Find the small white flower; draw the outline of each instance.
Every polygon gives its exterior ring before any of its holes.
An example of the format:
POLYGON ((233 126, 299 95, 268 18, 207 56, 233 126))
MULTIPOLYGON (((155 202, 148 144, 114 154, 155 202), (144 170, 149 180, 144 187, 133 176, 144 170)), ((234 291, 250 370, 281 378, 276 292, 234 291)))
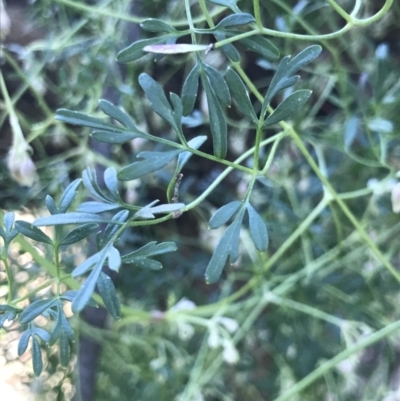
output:
POLYGON ((194 327, 191 325, 185 322, 178 322, 178 335, 181 340, 184 341, 188 340, 194 335, 195 331, 194 327))
POLYGON ((177 303, 170 309, 174 311, 187 310, 192 310, 196 308, 196 304, 186 298, 183 298, 177 302, 177 303))
POLYGON ((5 38, 8 34, 10 30, 11 26, 11 21, 7 13, 6 12, 4 5, 3 0, 0 0, 0 39, 1 39, 5 38))
POLYGON ((228 340, 225 339, 223 342, 223 346, 224 350, 222 355, 224 360, 229 364, 235 364, 239 361, 240 357, 239 354, 232 341, 228 340))
POLYGON ((400 213, 400 183, 398 183, 394 185, 391 192, 391 195, 392 209, 394 213, 400 213))
POLYGON ((239 326, 236 320, 226 317, 222 317, 218 319, 219 323, 225 327, 230 333, 234 333, 238 328, 239 326))
POLYGON ((36 168, 34 164, 29 155, 30 147, 27 143, 25 143, 18 146, 13 145, 10 150, 8 154, 7 164, 12 178, 20 184, 20 185, 30 187, 32 186, 36 178, 36 168))
POLYGON ((155 358, 157 359, 152 359, 149 364, 151 369, 156 371, 162 368, 165 364, 165 359, 163 358, 155 358))
POLYGON ((211 325, 209 328, 208 346, 213 349, 217 348, 221 343, 221 339, 218 331, 215 325, 211 325))
MULTIPOLYGON (((11 175, 13 179, 23 186, 32 186, 36 178, 36 168, 29 155, 32 151, 32 149, 25 139, 17 117, 15 113, 12 110, 9 115, 9 119, 13 134, 13 141, 12 146, 8 154, 7 163, 11 175)), ((6 94, 8 96, 7 91, 6 94)))

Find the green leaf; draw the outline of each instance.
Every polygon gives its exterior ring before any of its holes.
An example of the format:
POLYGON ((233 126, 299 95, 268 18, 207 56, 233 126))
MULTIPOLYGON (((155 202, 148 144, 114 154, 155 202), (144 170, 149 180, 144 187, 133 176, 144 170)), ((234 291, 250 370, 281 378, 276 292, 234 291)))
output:
POLYGON ((183 143, 185 143, 186 142, 183 136, 181 125, 183 109, 182 101, 178 95, 172 92, 170 94, 171 105, 172 104, 174 109, 172 113, 175 123, 175 129, 183 143))
POLYGON ((242 205, 242 202, 237 200, 229 203, 223 206, 214 213, 209 222, 209 228, 213 229, 218 228, 227 223, 232 217, 239 209, 242 205))
POLYGON ((230 263, 234 263, 239 257, 239 238, 241 226, 244 214, 244 209, 242 208, 240 212, 225 232, 216 248, 206 270, 205 277, 207 284, 215 283, 219 278, 225 265, 229 255, 230 255, 230 263))
POLYGON ((95 267, 91 272, 86 280, 82 285, 72 303, 72 309, 74 313, 79 313, 87 304, 91 298, 95 288, 96 284, 101 273, 104 262, 107 255, 103 253, 99 259, 95 267))
POLYGON ((208 0, 212 3, 230 8, 233 12, 238 13, 240 13, 241 12, 237 5, 236 6, 237 0, 208 0))
POLYGON ((164 119, 175 129, 176 129, 175 121, 172 114, 172 109, 170 104, 167 99, 161 86, 151 77, 147 73, 142 73, 139 77, 139 83, 146 95, 149 100, 151 108, 159 115, 164 119))
POLYGON ((302 108, 302 107, 309 98, 312 92, 309 90, 300 90, 293 93, 289 96, 281 103, 278 106, 275 110, 265 121, 264 125, 267 126, 275 124, 290 117, 302 108))
POLYGON ((123 256, 121 260, 125 263, 132 263, 131 260, 138 258, 143 258, 176 251, 178 246, 173 242, 164 242, 159 244, 155 241, 153 241, 130 253, 123 256))
POLYGON ((12 231, 15 218, 15 216, 14 212, 8 212, 6 213, 5 213, 3 218, 4 224, 4 226, 7 232, 11 232, 12 231))
POLYGON ((292 75, 304 66, 308 64, 319 56, 322 50, 322 47, 318 45, 312 45, 305 49, 292 59, 288 65, 287 75, 292 75))
POLYGON ((114 119, 121 123, 123 126, 134 131, 137 130, 137 129, 134 123, 130 117, 118 107, 114 105, 110 102, 106 100, 102 99, 100 100, 99 101, 99 106, 102 111, 109 116, 114 119))
POLYGON ((3 326, 6 321, 6 320, 10 321, 14 320, 18 312, 19 314, 20 310, 15 308, 8 305, 0 305, 0 328, 3 327, 3 326))
POLYGON ((65 213, 68 208, 77 194, 77 190, 79 186, 82 181, 81 179, 76 179, 68 185, 68 186, 63 193, 63 194, 60 201, 59 209, 59 213, 65 213))
POLYGON ((249 118, 256 124, 258 120, 251 102, 249 96, 248 92, 243 82, 237 73, 230 68, 229 67, 225 76, 227 82, 231 92, 235 100, 238 107, 243 114, 249 118))
POLYGON ((282 59, 270 84, 262 106, 261 115, 264 115, 271 100, 279 91, 295 84, 299 80, 299 76, 291 76, 301 68, 316 58, 320 53, 322 49, 321 46, 315 45, 305 49, 290 61, 290 56, 287 56, 282 59))
POLYGON ((68 366, 70 359, 70 347, 69 340, 65 333, 61 333, 59 342, 60 344, 60 360, 61 366, 66 367, 68 366))
POLYGON ((211 87, 223 106, 230 107, 231 103, 231 98, 228 86, 226 83, 224 78, 221 73, 214 68, 207 64, 202 63, 202 66, 204 69, 210 82, 211 87))
POLYGON ((97 230, 98 226, 98 224, 85 224, 83 225, 78 227, 74 229, 67 234, 61 239, 60 244, 61 245, 66 245, 78 242, 87 237, 95 231, 97 230))
POLYGON ((197 97, 198 90, 198 86, 200 70, 200 64, 196 63, 188 75, 184 83, 182 91, 182 95, 183 115, 186 116, 191 113, 194 107, 195 101, 197 97))
POLYGON ((121 63, 128 63, 136 60, 148 54, 142 49, 147 46, 155 44, 164 43, 169 39, 169 36, 165 36, 163 37, 159 37, 141 40, 137 41, 133 43, 129 46, 120 51, 117 55, 116 60, 121 63))
POLYGON ((48 342, 50 338, 50 334, 45 330, 39 327, 37 327, 33 326, 31 330, 33 335, 34 334, 36 335, 43 340, 43 341, 48 342))
POLYGON ((175 28, 163 21, 158 19, 148 18, 150 19, 145 19, 140 25, 143 30, 151 32, 170 33, 174 33, 178 32, 175 28))
POLYGON ((92 117, 82 113, 65 109, 58 109, 56 112, 55 118, 60 121, 74 125, 84 126, 96 129, 112 131, 118 131, 117 127, 113 125, 107 123, 100 119, 92 117))
POLYGON ((114 271, 118 271, 121 265, 121 259, 120 252, 114 246, 110 246, 109 250, 107 255, 109 268, 114 271))
POLYGON ((268 235, 267 228, 263 220, 249 202, 246 206, 249 218, 249 222, 250 232, 251 236, 256 247, 259 252, 265 252, 268 247, 268 235))
POLYGON ((110 167, 105 170, 104 175, 104 181, 105 185, 109 191, 112 196, 117 202, 122 200, 121 199, 119 193, 118 183, 117 172, 115 168, 114 167, 110 167))
POLYGON ((111 315, 116 320, 120 319, 121 315, 121 309, 120 305, 119 300, 116 293, 115 287, 110 277, 102 272, 97 282, 97 286, 100 295, 104 302, 104 304, 107 310, 111 315))
POLYGON ((106 254, 102 255, 102 251, 93 255, 88 258, 83 262, 76 267, 72 272, 72 277, 75 278, 85 273, 96 264, 99 262, 102 257, 103 257, 103 264, 105 260, 106 254))
POLYGON ((125 210, 122 210, 117 213, 113 217, 109 223, 104 230, 102 234, 101 239, 103 244, 106 244, 112 241, 112 238, 116 232, 119 228, 121 224, 125 223, 129 215, 129 211, 125 210))
MULTIPOLYGON (((227 57, 232 61, 235 62, 239 62, 240 60, 240 54, 236 48, 232 43, 228 43, 219 48, 225 55, 227 57)), ((226 35, 223 33, 219 32, 215 32, 214 34, 218 41, 222 41, 222 40, 226 39, 226 35)))
POLYGON ((146 206, 139 210, 139 211, 135 213, 134 217, 139 218, 146 219, 150 219, 155 218, 154 214, 161 214, 170 213, 181 210, 186 206, 182 203, 178 203, 164 204, 152 207, 153 202, 152 204, 146 206))
POLYGON ((39 242, 47 243, 48 244, 52 244, 53 242, 49 237, 36 227, 32 224, 25 221, 16 221, 15 226, 18 231, 25 236, 39 242))
POLYGON ((20 320, 21 324, 25 324, 30 322, 40 315, 48 309, 53 306, 56 300, 53 298, 51 299, 39 300, 34 302, 24 309, 20 316, 20 320))
POLYGON ((162 264, 158 261, 152 259, 148 259, 143 257, 140 257, 136 258, 132 258, 130 261, 126 262, 135 266, 143 269, 154 270, 159 270, 163 268, 162 264))
POLYGON ((236 26, 245 25, 250 23, 255 22, 255 21, 254 17, 250 14, 246 13, 237 13, 228 16, 223 19, 217 24, 216 29, 226 28, 236 26))
POLYGON ((94 169, 90 169, 88 168, 83 171, 82 176, 83 182, 86 189, 96 198, 98 198, 102 200, 107 203, 114 203, 114 199, 103 192, 100 187, 97 181, 97 177, 96 172, 94 169))
POLYGON ((102 213, 107 211, 111 211, 117 209, 121 207, 121 205, 117 204, 113 204, 105 203, 94 201, 83 202, 78 208, 77 211, 81 213, 102 213))
POLYGON ((276 60, 279 56, 279 51, 274 44, 269 41, 269 40, 262 36, 253 36, 241 39, 240 38, 239 42, 249 49, 259 54, 263 57, 269 60, 276 60))
POLYGON ((100 131, 95 131, 91 133, 91 137, 98 141, 103 143, 118 144, 122 144, 132 140, 138 137, 147 137, 144 135, 139 135, 135 132, 136 133, 128 132, 120 132, 100 131))
POLYGON ((43 369, 43 365, 41 352, 39 343, 36 337, 37 336, 32 336, 32 359, 33 369, 35 376, 40 376, 41 373, 43 369))
POLYGON ((20 338, 18 345, 18 355, 20 356, 24 354, 28 346, 29 340, 32 334, 30 329, 29 329, 23 333, 20 338))
MULTIPOLYGON (((67 301, 72 302, 78 292, 77 290, 69 290, 61 295, 60 298, 67 301)), ((95 300, 92 297, 88 303, 87 305, 89 306, 96 307, 98 306, 95 300)))
POLYGON ((35 220, 34 225, 37 226, 46 226, 61 225, 74 224, 97 223, 101 223, 108 222, 111 220, 104 218, 92 213, 86 213, 72 212, 74 213, 59 214, 46 217, 42 217, 35 220))
POLYGON ((136 179, 158 170, 164 167, 168 164, 179 154, 184 151, 180 149, 175 150, 162 152, 156 151, 146 151, 138 153, 138 158, 145 159, 133 163, 121 169, 118 174, 118 179, 122 181, 127 181, 136 179))
POLYGON ((227 151, 227 125, 224 113, 218 100, 208 80, 208 79, 202 77, 202 81, 206 94, 207 99, 210 122, 210 129, 212 134, 213 140, 213 152, 215 156, 224 159, 226 155, 227 151))
POLYGON ((46 205, 46 206, 51 215, 59 213, 58 207, 57 206, 53 198, 49 195, 47 195, 45 199, 46 205))

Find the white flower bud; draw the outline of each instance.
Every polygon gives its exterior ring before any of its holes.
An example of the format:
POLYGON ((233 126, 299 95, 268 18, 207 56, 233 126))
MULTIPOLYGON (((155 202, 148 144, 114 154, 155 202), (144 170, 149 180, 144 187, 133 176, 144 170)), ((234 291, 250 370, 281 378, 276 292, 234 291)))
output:
POLYGON ((194 335, 195 331, 194 327, 191 325, 185 322, 178 322, 178 335, 181 340, 184 341, 188 340, 194 335))
POLYGON ((226 317, 223 317, 219 318, 219 323, 223 325, 230 333, 234 333, 238 328, 239 326, 236 320, 226 317))
POLYGON ((185 310, 192 310, 196 308, 196 304, 186 298, 183 298, 177 302, 177 303, 170 309, 174 311, 185 310))
POLYGON ((0 39, 1 39, 5 38, 8 34, 10 30, 11 26, 11 21, 5 9, 4 5, 3 0, 0 0, 0 39))
POLYGON ((212 349, 214 349, 218 347, 221 343, 221 341, 220 336, 216 327, 214 326, 216 325, 211 325, 209 328, 208 346, 212 349))
POLYGON ((8 154, 7 164, 11 175, 13 179, 23 186, 31 187, 36 179, 36 168, 33 162, 29 156, 30 146, 26 143, 14 144, 11 148, 8 154))
POLYGON ((223 345, 224 348, 223 353, 223 359, 229 364, 235 364, 239 361, 240 357, 239 354, 232 341, 228 340, 224 340, 223 345))
POLYGON ((398 183, 393 186, 391 194, 392 208, 393 212, 396 213, 400 213, 400 183, 398 183))

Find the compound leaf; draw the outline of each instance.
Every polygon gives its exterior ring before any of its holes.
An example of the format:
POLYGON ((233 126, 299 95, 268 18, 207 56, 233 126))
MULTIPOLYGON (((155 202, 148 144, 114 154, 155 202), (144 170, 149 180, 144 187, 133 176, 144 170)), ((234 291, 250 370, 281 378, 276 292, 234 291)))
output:
POLYGON ((236 212, 238 211, 242 204, 242 202, 237 200, 229 203, 223 206, 214 213, 209 222, 209 228, 213 229, 218 228, 227 223, 236 212))
POLYGON ((290 117, 302 108, 302 107, 309 98, 312 92, 309 90, 300 90, 293 93, 289 96, 281 103, 278 106, 275 110, 265 121, 264 125, 267 126, 275 124, 290 117))
POLYGON ((62 225, 75 224, 96 223, 100 223, 109 222, 109 219, 101 217, 96 214, 92 213, 87 213, 71 212, 73 213, 60 214, 44 217, 38 218, 34 223, 35 226, 45 226, 62 225))
POLYGON ((217 24, 216 29, 226 28, 236 26, 245 25, 250 23, 255 22, 255 21, 254 17, 250 14, 246 13, 237 13, 228 16, 223 19, 217 24))
POLYGON ((149 45, 157 44, 166 42, 168 40, 168 36, 164 37, 159 37, 141 40, 137 41, 133 43, 129 46, 120 51, 117 55, 116 60, 121 63, 128 63, 136 60, 148 54, 142 49, 149 45))
POLYGON ((186 116, 193 110, 198 91, 198 85, 200 70, 200 64, 196 63, 188 75, 184 83, 182 90, 182 95, 183 115, 186 116))
POLYGON ((162 152, 156 151, 146 151, 138 153, 138 158, 144 159, 133 163, 121 169, 118 174, 118 179, 122 181, 127 181, 136 179, 155 171, 156 171, 164 167, 172 161, 179 153, 183 152, 183 150, 178 149, 176 150, 162 152))
POLYGON ((39 242, 47 243, 48 244, 52 244, 53 242, 48 236, 39 229, 32 224, 25 221, 16 221, 15 224, 16 229, 22 234, 27 237, 39 242))
POLYGON ((249 202, 246 206, 249 218, 249 223, 250 233, 254 243, 256 247, 259 252, 265 252, 268 247, 268 235, 267 228, 263 220, 249 202))
POLYGON ((118 107, 106 100, 102 99, 100 100, 99 101, 99 106, 102 111, 109 116, 114 119, 121 123, 123 126, 127 128, 135 131, 137 129, 134 123, 130 117, 123 111, 118 107))
POLYGON ((129 132, 120 132, 100 131, 95 131, 91 133, 91 137, 102 143, 118 144, 122 144, 132 140, 138 137, 146 137, 146 135, 141 133, 141 134, 129 132))
POLYGON ((120 319, 121 315, 121 309, 119 300, 116 293, 115 287, 110 277, 102 272, 97 282, 97 286, 100 295, 104 302, 104 304, 107 310, 111 315, 116 320, 120 319))
POLYGON ((226 119, 220 104, 216 96, 214 91, 209 82, 208 79, 202 77, 202 82, 206 93, 210 123, 210 129, 212 134, 213 140, 213 151, 214 155, 224 160, 227 152, 227 126, 226 119))
POLYGON ((42 356, 39 343, 35 335, 32 335, 32 359, 33 369, 35 376, 39 376, 42 372, 43 368, 42 356))
POLYGON ((113 204, 105 203, 94 201, 89 201, 83 203, 79 205, 77 211, 81 213, 102 213, 108 211, 114 210, 121 207, 121 205, 117 204, 113 204))
POLYGON ((237 73, 230 68, 229 67, 225 76, 227 82, 229 87, 238 107, 242 113, 256 123, 257 121, 257 117, 251 102, 249 96, 248 92, 243 82, 237 73))
POLYGON ((173 242, 166 242, 158 244, 154 241, 153 241, 130 253, 123 256, 121 260, 125 263, 132 263, 132 260, 139 258, 144 258, 157 255, 176 251, 178 246, 173 242))
POLYGON ((55 118, 60 121, 74 125, 84 126, 86 127, 103 130, 110 131, 118 131, 117 127, 107 123, 100 119, 92 117, 82 113, 65 109, 58 109, 56 112, 55 118))
POLYGON ((174 33, 178 32, 175 28, 163 21, 158 19, 149 18, 144 20, 143 20, 141 24, 140 25, 143 30, 151 32, 168 33, 174 33))
POLYGON ((47 299, 43 300, 39 300, 34 302, 24 309, 20 316, 20 322, 23 324, 29 323, 48 309, 54 305, 56 300, 54 299, 47 299))
POLYGON ((264 37, 259 35, 257 36, 253 36, 245 38, 239 40, 239 42, 249 49, 259 54, 263 57, 269 60, 276 60, 279 56, 279 51, 274 44, 264 37))
POLYGON ((139 77, 139 83, 146 95, 149 100, 151 108, 164 119, 174 128, 176 128, 175 122, 172 113, 172 109, 170 103, 169 103, 161 86, 151 77, 147 73, 142 73, 139 77))
POLYGON ((67 245, 72 244, 78 242, 87 237, 95 231, 97 230, 98 226, 98 224, 88 223, 90 224, 85 224, 78 227, 74 229, 68 233, 61 239, 60 244, 61 245, 67 245))
POLYGON ((224 78, 221 73, 211 66, 207 64, 202 64, 205 71, 210 82, 211 87, 223 106, 230 107, 231 102, 231 98, 228 86, 224 78))

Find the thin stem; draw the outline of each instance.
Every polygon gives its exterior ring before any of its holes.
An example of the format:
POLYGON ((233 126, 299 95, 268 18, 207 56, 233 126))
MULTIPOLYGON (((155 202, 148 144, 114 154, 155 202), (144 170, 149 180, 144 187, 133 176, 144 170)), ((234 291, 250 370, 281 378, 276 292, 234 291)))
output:
POLYGON ((261 17, 260 3, 259 0, 253 0, 253 5, 254 15, 258 29, 261 31, 263 29, 263 25, 261 17))
POLYGON ((354 354, 387 337, 400 329, 400 321, 397 321, 361 340, 351 347, 346 349, 331 359, 323 363, 308 375, 298 382, 281 396, 277 397, 274 401, 285 401, 294 395, 298 394, 341 362, 345 360, 354 354))
POLYGON ((13 287, 14 289, 13 277, 11 269, 8 262, 7 255, 4 255, 4 259, 2 260, 5 268, 7 279, 8 289, 7 304, 11 304, 13 297, 13 287))

